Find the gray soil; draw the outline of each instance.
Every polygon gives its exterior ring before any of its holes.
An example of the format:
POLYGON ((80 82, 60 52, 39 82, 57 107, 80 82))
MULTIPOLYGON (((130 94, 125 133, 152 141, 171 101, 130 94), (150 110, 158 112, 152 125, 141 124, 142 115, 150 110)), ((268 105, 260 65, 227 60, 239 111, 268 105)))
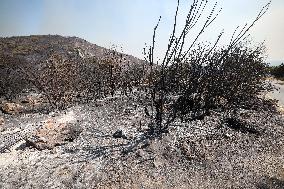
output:
POLYGON ((215 113, 201 121, 195 121, 188 123, 177 122, 172 125, 168 134, 152 137, 147 132, 149 120, 145 115, 143 106, 137 106, 137 99, 129 97, 117 97, 83 105, 78 105, 61 112, 46 114, 33 113, 29 114, 21 114, 17 116, 3 115, 6 121, 5 130, 0 135, 0 141, 5 142, 5 135, 17 130, 33 129, 49 118, 66 121, 76 125, 82 130, 79 137, 72 142, 56 147, 52 150, 37 150, 31 147, 22 147, 0 153, 0 188, 284 188, 284 117, 276 113, 243 110, 240 112, 242 119, 246 121, 246 128, 254 128, 245 130, 233 129, 222 123, 222 114, 215 113), (115 138, 111 135, 118 130, 122 130, 127 138, 115 138))

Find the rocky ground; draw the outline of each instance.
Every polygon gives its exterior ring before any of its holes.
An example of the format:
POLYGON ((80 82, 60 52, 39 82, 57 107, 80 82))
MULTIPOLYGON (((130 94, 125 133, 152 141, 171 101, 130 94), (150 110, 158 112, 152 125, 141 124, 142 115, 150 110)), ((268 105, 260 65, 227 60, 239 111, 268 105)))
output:
POLYGON ((144 108, 135 97, 117 96, 86 104, 74 106, 64 111, 42 114, 38 112, 17 112, 12 115, 0 113, 0 143, 5 144, 18 133, 20 139, 16 140, 18 145, 2 146, 2 153, 0 153, 0 188, 260 188, 284 188, 284 116, 277 113, 243 110, 239 112, 244 124, 238 128, 222 122, 222 114, 214 113, 203 120, 186 123, 177 122, 172 125, 168 134, 160 136, 151 136, 148 132, 149 119, 144 112, 144 108), (47 131, 52 131, 50 135, 47 131))

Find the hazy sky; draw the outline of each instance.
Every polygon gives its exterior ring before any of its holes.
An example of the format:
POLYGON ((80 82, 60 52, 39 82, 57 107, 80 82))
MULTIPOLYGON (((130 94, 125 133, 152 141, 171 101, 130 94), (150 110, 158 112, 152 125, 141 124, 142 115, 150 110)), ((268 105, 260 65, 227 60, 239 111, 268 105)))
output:
MULTIPOLYGON (((163 17, 157 32, 157 57, 164 53, 167 43, 169 35, 172 29, 173 20, 176 4, 176 0, 0 0, 0 37, 23 35, 52 34, 57 34, 67 36, 77 36, 104 47, 110 47, 111 44, 122 46, 125 52, 141 58, 143 48, 145 43, 150 43, 154 26, 161 15, 163 17)), ((204 40, 214 41, 220 32, 224 29, 225 34, 222 43, 226 43, 236 27, 244 24, 253 20, 262 6, 266 4, 269 0, 219 0, 218 7, 223 9, 216 21, 207 31, 202 38, 204 40)), ((284 0, 272 0, 272 4, 267 14, 257 24, 251 32, 254 42, 261 42, 265 40, 267 48, 268 60, 276 60, 280 61, 284 60, 284 0)), ((181 0, 181 10, 178 23, 182 25, 192 0, 181 0)), ((215 0, 209 0, 208 13, 215 0)))

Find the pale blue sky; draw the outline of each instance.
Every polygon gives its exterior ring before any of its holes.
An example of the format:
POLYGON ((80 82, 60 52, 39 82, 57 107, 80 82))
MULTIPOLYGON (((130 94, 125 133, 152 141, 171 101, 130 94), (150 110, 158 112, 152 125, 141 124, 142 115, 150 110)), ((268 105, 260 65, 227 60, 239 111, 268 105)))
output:
MULTIPOLYGON (((4 37, 9 36, 47 34, 57 34, 67 36, 77 36, 104 47, 110 47, 111 44, 122 46, 125 52, 141 58, 143 48, 145 43, 150 43, 154 26, 161 15, 162 17, 161 23, 157 33, 157 56, 163 54, 167 44, 168 38, 172 28, 174 13, 176 5, 176 0, 0 0, 0 36, 4 37)), ((222 44, 226 42, 233 31, 239 25, 243 25, 247 22, 253 20, 262 6, 266 4, 269 0, 219 0, 219 7, 223 8, 222 12, 214 24, 207 30, 202 39, 212 41, 217 37, 218 33, 224 29, 225 33, 222 44)), ((265 41, 267 48, 268 60, 284 60, 284 0, 272 0, 272 5, 266 15, 255 27, 252 31, 252 36, 255 42, 265 41)), ((178 19, 180 24, 182 24, 186 13, 192 0, 181 0, 181 14, 178 19)), ((211 0, 208 7, 208 11, 215 1, 211 0)))

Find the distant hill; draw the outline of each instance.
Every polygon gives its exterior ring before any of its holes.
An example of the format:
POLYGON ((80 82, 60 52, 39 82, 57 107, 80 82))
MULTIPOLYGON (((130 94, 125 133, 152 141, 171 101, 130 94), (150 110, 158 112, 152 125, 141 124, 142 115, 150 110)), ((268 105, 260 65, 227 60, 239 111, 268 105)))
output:
POLYGON ((282 63, 284 63, 284 60, 269 60, 271 61, 267 61, 270 65, 271 66, 278 66, 282 63))
MULTIPOLYGON (((23 57, 31 63, 36 62, 41 59, 46 59, 48 55, 53 52, 59 54, 68 56, 67 55, 75 52, 79 54, 81 58, 88 58, 93 57, 99 59, 104 57, 106 53, 110 50, 91 43, 83 39, 76 37, 65 37, 58 35, 34 35, 30 36, 24 36, 14 37, 0 38, 0 52, 7 55, 23 57)), ((137 63, 142 63, 143 61, 133 56, 129 55, 123 54, 124 62, 137 63)))

